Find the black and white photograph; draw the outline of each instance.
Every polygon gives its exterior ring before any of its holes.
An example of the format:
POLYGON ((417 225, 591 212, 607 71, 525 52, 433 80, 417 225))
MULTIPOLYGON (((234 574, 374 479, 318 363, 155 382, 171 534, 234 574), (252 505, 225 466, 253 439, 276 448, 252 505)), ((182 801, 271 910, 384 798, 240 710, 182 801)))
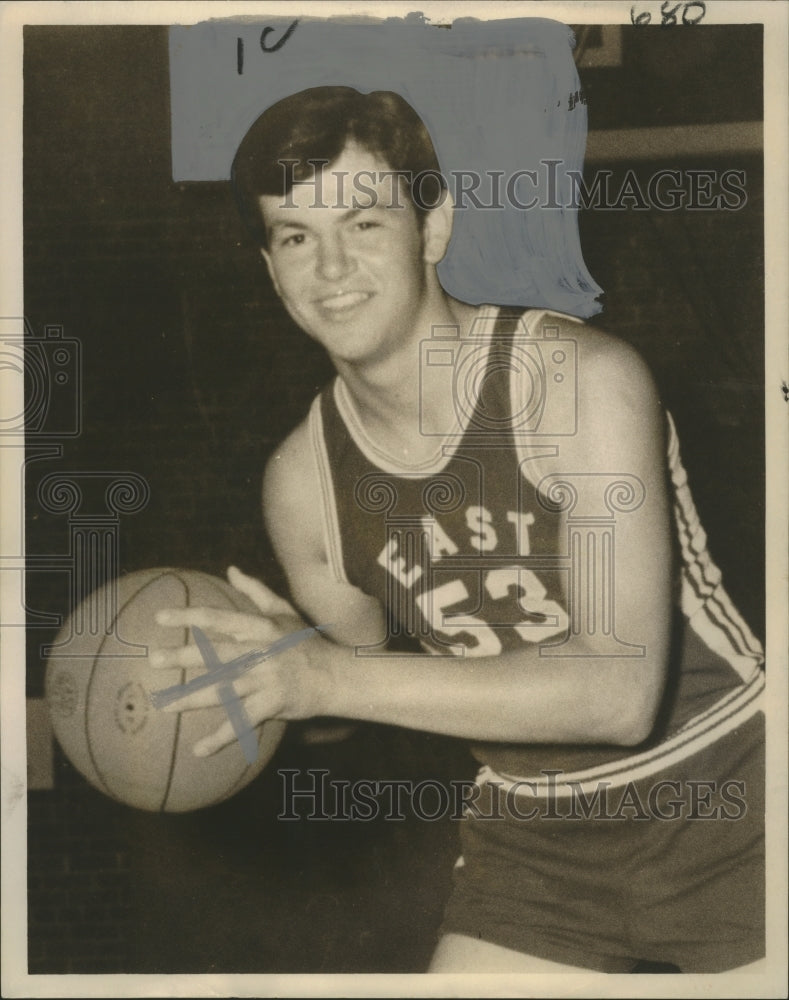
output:
POLYGON ((3 996, 520 996, 785 997, 787 969, 787 448, 789 444, 787 42, 786 2, 398 3, 6 3, 0 12, 4 130, 0 323, 3 996))

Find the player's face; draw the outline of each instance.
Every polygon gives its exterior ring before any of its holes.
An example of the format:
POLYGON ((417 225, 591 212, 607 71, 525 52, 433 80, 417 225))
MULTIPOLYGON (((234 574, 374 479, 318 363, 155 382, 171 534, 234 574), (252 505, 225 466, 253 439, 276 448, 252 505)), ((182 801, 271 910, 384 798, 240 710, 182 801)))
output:
POLYGON ((289 196, 261 196, 260 204, 269 238, 269 251, 264 253, 275 287, 292 318, 336 358, 353 363, 383 358, 415 330, 425 298, 428 276, 446 248, 446 239, 439 248, 432 232, 437 222, 420 227, 414 207, 396 185, 396 178, 383 174, 388 167, 359 146, 349 145, 337 160, 323 169, 320 189, 313 183, 295 184, 289 196))

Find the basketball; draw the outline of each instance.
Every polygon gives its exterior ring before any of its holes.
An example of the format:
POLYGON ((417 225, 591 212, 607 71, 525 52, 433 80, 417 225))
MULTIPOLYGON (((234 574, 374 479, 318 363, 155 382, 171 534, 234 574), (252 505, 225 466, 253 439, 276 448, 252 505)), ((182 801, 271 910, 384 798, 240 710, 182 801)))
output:
POLYGON ((137 571, 113 580, 96 590, 71 613, 52 646, 46 668, 45 693, 56 738, 69 760, 94 787, 122 803, 149 811, 184 812, 211 806, 228 798, 253 781, 270 759, 284 734, 285 722, 270 720, 257 727, 258 758, 249 765, 237 740, 207 758, 196 758, 191 749, 200 738, 214 732, 228 718, 222 706, 167 713, 152 706, 150 693, 184 683, 206 670, 154 669, 148 662, 148 650, 174 648, 193 641, 187 629, 158 626, 153 617, 159 609, 201 606, 261 614, 250 599, 219 578, 192 570, 161 568, 137 571))

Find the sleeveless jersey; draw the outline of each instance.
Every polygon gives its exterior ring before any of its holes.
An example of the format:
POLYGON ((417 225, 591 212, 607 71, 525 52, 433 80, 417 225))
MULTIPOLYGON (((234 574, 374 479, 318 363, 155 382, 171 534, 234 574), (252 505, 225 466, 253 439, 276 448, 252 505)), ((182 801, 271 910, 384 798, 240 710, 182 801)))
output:
MULTIPOLYGON (((433 655, 489 656, 540 642, 542 656, 572 655, 577 636, 596 631, 596 647, 611 656, 639 656, 643 650, 616 637, 611 597, 617 520, 641 503, 639 480, 625 475, 598 476, 599 500, 589 511, 574 507, 572 476, 541 475, 540 458, 558 453, 543 441, 575 432, 575 343, 559 337, 554 313, 481 308, 467 338, 442 329, 424 343, 420 379, 449 372, 459 421, 456 435, 437 439, 434 458, 417 466, 402 464, 379 450, 361 426, 346 388, 339 376, 315 399, 310 414, 311 437, 321 489, 326 548, 333 574, 379 600, 391 618, 390 639, 408 635, 433 655)), ((472 745, 474 756, 503 776, 527 776, 538 789, 548 781, 543 772, 562 771, 564 782, 617 785, 660 771, 715 741, 759 710, 763 683, 762 648, 723 590, 720 571, 711 560, 680 459, 676 430, 668 414, 667 456, 679 556, 673 645, 665 696, 652 737, 639 747, 487 743, 472 745)), ((383 654, 386 647, 371 647, 361 653, 383 654)))

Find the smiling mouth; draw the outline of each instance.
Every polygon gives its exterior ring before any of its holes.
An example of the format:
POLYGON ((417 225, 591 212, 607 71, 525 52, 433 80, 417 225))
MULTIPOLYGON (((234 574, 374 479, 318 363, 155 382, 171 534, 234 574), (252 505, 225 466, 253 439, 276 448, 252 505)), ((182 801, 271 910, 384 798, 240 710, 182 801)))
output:
POLYGON ((361 291, 348 291, 346 292, 340 292, 336 294, 319 300, 319 304, 322 308, 331 312, 341 312, 349 310, 361 304, 371 298, 372 293, 361 291))

